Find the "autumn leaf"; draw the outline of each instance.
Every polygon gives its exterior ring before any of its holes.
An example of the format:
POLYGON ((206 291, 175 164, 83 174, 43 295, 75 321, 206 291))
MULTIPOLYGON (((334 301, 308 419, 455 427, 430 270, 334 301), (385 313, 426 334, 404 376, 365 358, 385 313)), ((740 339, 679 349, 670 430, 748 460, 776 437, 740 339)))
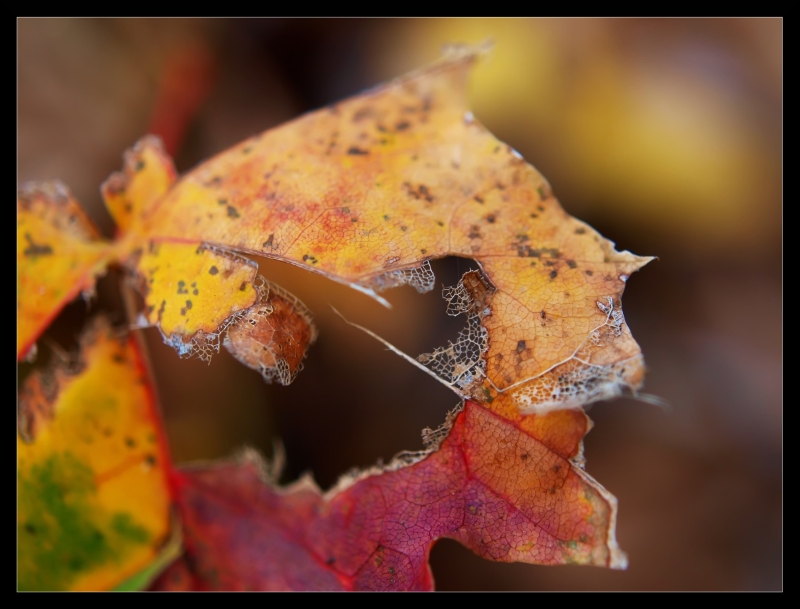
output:
POLYGON ((82 336, 80 357, 74 362, 62 362, 46 372, 33 372, 20 390, 18 460, 18 585, 21 590, 96 590, 117 587, 152 563, 167 544, 170 527, 170 493, 167 483, 168 464, 151 388, 133 338, 119 338, 101 317, 82 336))
POLYGON ((628 276, 651 259, 615 251, 614 244, 563 211, 544 178, 515 151, 495 138, 468 112, 465 81, 479 52, 463 48, 430 67, 251 138, 203 164, 176 181, 172 163, 155 138, 145 138, 126 154, 124 169, 104 184, 103 197, 120 230, 105 260, 123 263, 134 273, 144 301, 143 320, 156 327, 181 356, 208 358, 224 344, 239 361, 259 371, 267 381, 292 382, 317 334, 306 306, 259 274, 251 255, 277 259, 341 282, 388 305, 378 292, 407 283, 421 292, 434 288, 430 260, 455 255, 474 259, 480 266, 444 292, 448 314, 465 316, 465 327, 454 342, 410 360, 451 388, 464 402, 442 429, 427 433, 426 450, 398 457, 389 465, 350 475, 324 494, 307 478, 287 488, 278 488, 255 457, 175 472, 176 498, 183 524, 185 555, 155 583, 159 589, 430 589, 433 583, 427 561, 432 543, 443 537, 453 537, 486 559, 547 564, 591 564, 624 569, 627 560, 615 540, 616 500, 583 470, 582 440, 591 425, 581 406, 640 387, 644 370, 642 355, 625 322, 620 300, 628 276))

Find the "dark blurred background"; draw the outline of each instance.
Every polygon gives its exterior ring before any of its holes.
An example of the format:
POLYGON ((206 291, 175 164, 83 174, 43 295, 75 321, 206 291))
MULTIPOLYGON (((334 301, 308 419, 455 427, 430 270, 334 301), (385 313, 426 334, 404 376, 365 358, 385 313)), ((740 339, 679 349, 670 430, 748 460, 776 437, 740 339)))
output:
MULTIPOLYGON (((596 404, 590 413, 597 426, 586 438, 587 471, 619 498, 618 540, 631 559, 628 571, 489 563, 451 541, 438 543, 431 559, 439 590, 782 590, 782 203, 783 21, 779 19, 501 19, 347 20, 19 19, 18 24, 18 181, 58 177, 67 183, 108 237, 114 229, 99 197, 99 184, 121 165, 122 152, 148 131, 164 136, 181 173, 244 138, 435 60, 443 43, 495 41, 493 53, 473 72, 471 98, 475 116, 546 175, 566 211, 588 222, 623 249, 659 258, 631 278, 624 300, 626 318, 649 364, 645 390, 668 401, 666 409, 628 399, 596 404)), ((439 289, 423 296, 406 287, 387 292, 391 311, 345 287, 281 263, 261 261, 261 273, 298 295, 314 312, 321 334, 296 382, 288 388, 269 386, 223 351, 209 364, 179 359, 154 329, 146 330, 174 459, 179 462, 226 457, 244 444, 271 454, 274 440, 281 439, 287 455, 285 482, 310 469, 324 489, 346 470, 388 460, 401 449, 421 449, 420 429, 440 425, 456 396, 332 314, 329 304, 414 355, 453 339, 462 322, 446 317, 439 289)), ((70 349, 88 308, 80 301, 67 308, 42 344, 57 342, 70 349)), ((470 264, 467 260, 447 259, 434 264, 438 283, 453 285, 470 264)), ((119 306, 112 272, 102 283, 90 312, 119 306)))

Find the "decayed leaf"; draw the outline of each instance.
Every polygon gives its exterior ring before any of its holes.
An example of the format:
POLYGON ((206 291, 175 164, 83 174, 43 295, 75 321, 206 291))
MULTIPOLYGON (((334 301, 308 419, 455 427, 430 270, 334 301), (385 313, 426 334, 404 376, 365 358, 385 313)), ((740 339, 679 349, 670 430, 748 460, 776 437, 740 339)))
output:
POLYGON ((104 271, 111 258, 111 246, 100 239, 96 229, 65 186, 59 182, 26 184, 17 195, 17 353, 19 359, 28 353, 39 336, 63 307, 80 293, 93 291, 96 277, 104 271))
POLYGON ((539 434, 530 434, 469 400, 462 411, 452 415, 445 428, 428 437, 435 445, 427 455, 405 455, 386 467, 341 480, 337 488, 324 496, 308 477, 286 489, 276 489, 259 460, 249 453, 239 461, 180 472, 179 495, 187 550, 184 559, 156 581, 156 589, 361 590, 429 590, 434 586, 427 559, 433 542, 443 537, 455 538, 481 556, 494 560, 561 564, 570 563, 622 567, 626 562, 613 537, 615 500, 580 469, 572 467, 570 459, 577 454, 589 421, 580 409, 538 415, 539 434))
POLYGON ((276 381, 284 386, 290 384, 300 370, 308 348, 316 339, 317 333, 309 311, 298 299, 277 286, 265 281, 259 275, 258 290, 258 306, 253 306, 229 327, 224 343, 229 352, 242 363, 261 372, 267 382, 276 381))
POLYGON ((459 286, 450 298, 453 314, 467 313, 471 330, 463 338, 465 342, 426 359, 439 376, 466 395, 482 403, 503 393, 503 401, 492 408, 528 412, 572 407, 617 394, 622 387, 637 387, 643 374, 640 353, 621 317, 619 299, 628 276, 650 259, 613 249, 613 244, 562 210, 542 176, 513 150, 497 140, 471 116, 466 107, 465 82, 475 53, 463 53, 432 67, 251 138, 195 169, 147 209, 142 227, 150 240, 206 243, 292 262, 370 293, 406 282, 424 291, 434 286, 428 260, 453 254, 478 260, 489 287, 483 306, 459 286))
POLYGON ((18 470, 18 587, 27 590, 101 590, 115 587, 143 569, 156 558, 170 531, 170 495, 167 483, 167 460, 149 381, 132 338, 116 338, 106 322, 100 318, 81 339, 81 353, 77 364, 62 363, 46 373, 34 373, 21 388, 19 409, 18 470))

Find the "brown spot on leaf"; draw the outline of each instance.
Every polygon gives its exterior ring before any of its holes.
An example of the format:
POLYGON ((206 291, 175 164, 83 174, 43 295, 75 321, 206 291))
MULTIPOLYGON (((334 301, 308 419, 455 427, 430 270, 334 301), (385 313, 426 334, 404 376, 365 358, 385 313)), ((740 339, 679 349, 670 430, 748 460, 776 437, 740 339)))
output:
POLYGON ((34 243, 30 234, 25 232, 25 238, 28 242, 29 246, 22 252, 26 256, 34 256, 53 255, 53 250, 48 244, 38 244, 34 243))

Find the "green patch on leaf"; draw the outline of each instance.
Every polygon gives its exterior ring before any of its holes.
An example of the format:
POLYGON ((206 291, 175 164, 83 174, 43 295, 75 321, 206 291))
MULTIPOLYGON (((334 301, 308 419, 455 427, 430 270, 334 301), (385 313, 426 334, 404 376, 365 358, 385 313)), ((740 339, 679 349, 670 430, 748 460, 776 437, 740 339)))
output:
POLYGON ((109 562, 120 562, 134 547, 147 543, 151 536, 127 513, 106 514, 92 505, 97 491, 92 470, 69 453, 62 453, 31 467, 27 474, 19 478, 18 563, 18 589, 23 590, 67 590, 78 578, 109 562))

